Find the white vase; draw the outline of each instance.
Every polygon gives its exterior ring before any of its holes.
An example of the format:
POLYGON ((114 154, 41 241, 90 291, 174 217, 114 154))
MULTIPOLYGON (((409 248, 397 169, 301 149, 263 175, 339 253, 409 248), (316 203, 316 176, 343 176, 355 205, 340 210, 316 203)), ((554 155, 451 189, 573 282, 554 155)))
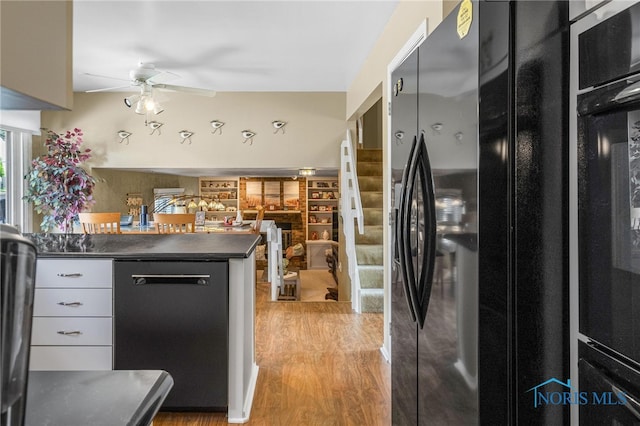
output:
POLYGON ((236 224, 241 224, 243 221, 242 215, 240 210, 238 210, 237 213, 235 221, 236 224))
POLYGON ((325 240, 329 240, 330 235, 328 231, 325 229, 322 234, 322 238, 325 240))

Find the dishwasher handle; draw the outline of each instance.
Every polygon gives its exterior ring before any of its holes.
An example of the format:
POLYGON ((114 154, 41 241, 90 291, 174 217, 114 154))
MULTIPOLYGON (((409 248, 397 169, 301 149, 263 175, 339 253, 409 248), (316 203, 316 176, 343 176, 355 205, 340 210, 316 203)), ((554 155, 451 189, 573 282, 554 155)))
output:
POLYGON ((211 275, 207 274, 132 274, 131 276, 134 285, 143 285, 166 284, 176 284, 205 285, 209 285, 210 281, 211 275))

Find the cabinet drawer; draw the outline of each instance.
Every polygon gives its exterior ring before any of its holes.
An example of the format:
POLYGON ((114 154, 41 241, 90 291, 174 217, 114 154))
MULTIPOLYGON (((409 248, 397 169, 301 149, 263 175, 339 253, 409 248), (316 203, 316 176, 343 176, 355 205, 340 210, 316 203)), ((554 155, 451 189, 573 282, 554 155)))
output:
POLYGON ((110 259, 75 259, 40 259, 37 261, 36 276, 36 287, 80 288, 87 287, 108 288, 112 288, 112 279, 113 261, 110 259))
POLYGON ((38 288, 35 290, 34 303, 34 316, 46 316, 81 317, 83 316, 112 317, 112 289, 68 289, 46 288, 38 288))
POLYGON ((29 370, 112 370, 112 348, 109 346, 85 346, 81 347, 65 346, 31 346, 29 370))
POLYGON ((87 346, 108 345, 112 345, 112 318, 96 318, 66 317, 62 318, 56 317, 34 317, 32 329, 32 345, 49 345, 62 346, 66 345, 77 346, 87 346))

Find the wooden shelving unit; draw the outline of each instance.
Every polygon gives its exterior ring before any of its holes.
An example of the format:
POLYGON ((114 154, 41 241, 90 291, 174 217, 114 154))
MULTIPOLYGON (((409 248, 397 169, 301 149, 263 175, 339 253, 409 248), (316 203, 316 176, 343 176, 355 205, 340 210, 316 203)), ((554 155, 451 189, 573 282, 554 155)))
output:
POLYGON ((208 200, 215 200, 225 206, 225 210, 208 210, 206 214, 207 219, 214 220, 221 220, 225 216, 234 215, 238 208, 239 186, 237 177, 199 177, 199 195, 208 200))
POLYGON ((339 204, 339 183, 337 177, 321 178, 307 178, 307 264, 308 269, 326 269, 327 265, 324 253, 326 249, 330 248, 337 243, 337 222, 336 224, 339 204))

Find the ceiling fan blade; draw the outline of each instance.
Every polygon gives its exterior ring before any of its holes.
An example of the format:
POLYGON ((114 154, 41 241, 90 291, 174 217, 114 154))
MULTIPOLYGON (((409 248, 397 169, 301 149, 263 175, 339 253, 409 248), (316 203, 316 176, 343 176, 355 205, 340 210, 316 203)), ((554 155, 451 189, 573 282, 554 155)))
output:
POLYGON ((156 89, 189 93, 197 95, 209 96, 212 97, 216 95, 216 91, 189 87, 173 85, 161 84, 153 84, 152 87, 156 89))
POLYGON ((127 85, 112 87, 98 89, 94 89, 85 91, 85 93, 103 92, 120 89, 131 87, 133 86, 130 84, 127 85))
POLYGON ((168 81, 179 78, 181 77, 177 74, 169 71, 160 71, 159 73, 147 79, 147 82, 153 85, 154 84, 161 84, 168 81))
POLYGON ((131 80, 121 78, 108 76, 96 74, 88 73, 81 73, 84 75, 88 76, 101 78, 114 80, 125 81, 129 82, 131 80))

